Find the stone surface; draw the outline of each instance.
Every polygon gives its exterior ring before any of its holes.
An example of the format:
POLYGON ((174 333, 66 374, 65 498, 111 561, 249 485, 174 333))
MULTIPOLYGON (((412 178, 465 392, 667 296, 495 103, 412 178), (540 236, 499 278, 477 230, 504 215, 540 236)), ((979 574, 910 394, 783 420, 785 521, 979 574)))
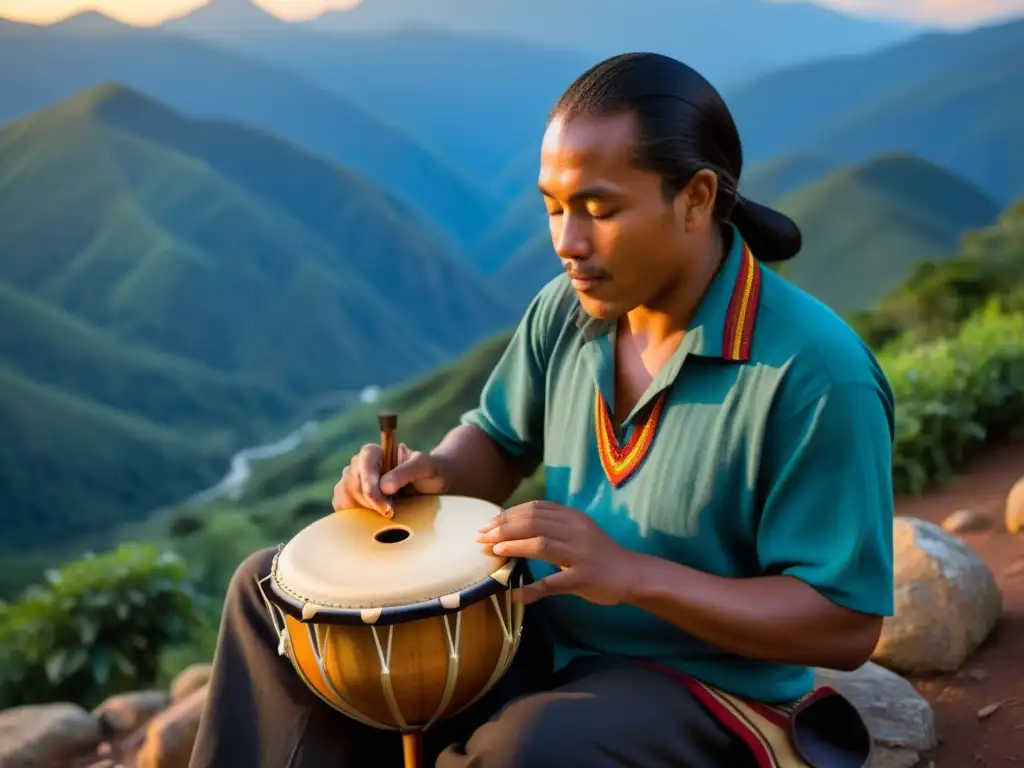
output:
POLYGON ((4 768, 51 768, 54 764, 95 748, 101 740, 101 730, 98 718, 76 705, 69 703, 55 703, 14 708, 0 712, 0 765, 4 768))
POLYGON ((919 752, 933 748, 938 744, 934 714, 928 702, 901 676, 870 662, 852 672, 817 669, 817 684, 830 686, 846 697, 860 713, 874 741, 874 751, 868 768, 908 768, 918 762, 919 752))
POLYGON ((944 519, 941 527, 945 530, 951 533, 963 533, 983 530, 987 527, 988 521, 982 516, 973 510, 965 509, 953 513, 944 519))
POLYGON ((136 768, 187 768, 198 731, 200 718, 208 689, 204 686, 178 701, 151 721, 146 729, 145 738, 137 755, 136 768))
POLYGON ((1011 533, 1016 534, 1020 534, 1024 533, 1024 478, 1020 478, 1011 489, 1007 497, 1005 508, 1005 521, 1006 529, 1011 533))
POLYGON ((116 695, 108 699, 95 710, 94 714, 100 717, 105 730, 110 733, 124 734, 135 730, 148 720, 166 708, 170 703, 170 695, 164 690, 145 690, 116 695))
POLYGON ((935 525, 919 519, 899 517, 894 522, 895 588, 895 613, 885 619, 880 639, 871 659, 887 668, 906 673, 954 673, 992 631, 1002 611, 1002 595, 988 566, 965 542, 935 525))
POLYGON ((178 674, 172 683, 170 689, 171 700, 176 702, 188 696, 196 690, 206 685, 211 677, 212 664, 193 664, 178 674))

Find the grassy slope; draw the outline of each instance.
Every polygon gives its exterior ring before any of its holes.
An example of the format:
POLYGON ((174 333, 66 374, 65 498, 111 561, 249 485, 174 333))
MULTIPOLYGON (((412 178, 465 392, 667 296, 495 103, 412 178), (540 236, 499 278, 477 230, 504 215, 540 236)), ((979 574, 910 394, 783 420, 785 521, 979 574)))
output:
POLYGON ((777 202, 777 207, 795 219, 804 232, 804 251, 781 271, 786 277, 842 313, 868 307, 908 278, 917 263, 953 256, 959 235, 964 230, 989 224, 998 216, 998 206, 978 189, 939 168, 911 156, 888 155, 853 169, 842 170, 777 202))
POLYGON ((448 257, 441 242, 371 184, 270 137, 237 125, 190 121, 121 86, 103 85, 0 130, 0 300, 0 363, 5 373, 5 466, 21 473, 4 484, 5 542, 21 547, 58 545, 132 519, 208 485, 224 473, 229 452, 293 421, 311 397, 374 383, 391 384, 433 367, 486 332, 487 321, 503 325, 511 321, 468 269, 448 257), (97 445, 92 455, 82 447, 92 439, 97 445))
MULTIPOLYGON (((296 218, 277 201, 290 195, 287 187, 268 190, 269 183, 233 179, 238 165, 222 174, 213 159, 227 138, 243 145, 248 135, 243 127, 214 125, 202 145, 204 123, 188 124, 179 116, 178 145, 195 138, 203 150, 161 143, 150 114, 160 107, 125 89, 105 85, 0 131, 0 205, 12 223, 0 233, 7 254, 0 277, 126 338, 223 369, 269 373, 298 391, 313 392, 402 379, 472 340, 469 324, 493 315, 493 306, 468 270, 445 258, 442 245, 402 218, 365 184, 336 174, 327 209, 296 218), (448 296, 421 289, 434 281, 450 289, 448 296)), ((315 159, 283 149, 275 155, 271 138, 257 135, 251 143, 269 145, 265 175, 294 182, 304 177, 296 157, 315 165, 315 159)))
POLYGON ((754 163, 793 153, 820 152, 846 163, 860 162, 877 153, 900 149, 934 161, 979 185, 1005 204, 1024 187, 1021 136, 1024 132, 1024 114, 1019 97, 1024 76, 1024 21, 1012 21, 965 32, 932 34, 864 56, 838 58, 783 70, 725 95, 744 137, 745 154, 754 163))
POLYGON ((109 20, 84 31, 69 23, 45 27, 8 23, 0 27, 0 122, 19 118, 105 81, 121 81, 191 115, 242 122, 298 144, 312 153, 356 170, 413 205, 455 238, 476 236, 492 215, 493 200, 478 184, 412 135, 286 70, 209 45, 157 30, 132 28, 109 20))

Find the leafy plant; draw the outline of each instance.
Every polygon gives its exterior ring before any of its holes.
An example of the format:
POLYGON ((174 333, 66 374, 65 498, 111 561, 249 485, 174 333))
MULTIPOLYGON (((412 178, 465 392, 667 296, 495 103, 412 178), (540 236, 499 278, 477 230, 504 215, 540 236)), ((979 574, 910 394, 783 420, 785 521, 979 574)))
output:
POLYGON ((893 462, 894 481, 897 493, 917 494, 930 485, 947 481, 984 442, 1008 435, 1016 425, 1024 424, 1024 313, 1007 311, 995 299, 964 322, 954 336, 918 346, 901 345, 878 358, 893 387, 896 401, 896 433, 893 462))
POLYGON ((159 653, 166 647, 189 639, 199 616, 201 602, 186 575, 186 565, 181 558, 150 545, 130 544, 100 556, 89 555, 46 574, 46 584, 29 588, 18 602, 0 604, 0 708, 62 699, 93 707, 114 692, 151 685, 156 681, 159 653))

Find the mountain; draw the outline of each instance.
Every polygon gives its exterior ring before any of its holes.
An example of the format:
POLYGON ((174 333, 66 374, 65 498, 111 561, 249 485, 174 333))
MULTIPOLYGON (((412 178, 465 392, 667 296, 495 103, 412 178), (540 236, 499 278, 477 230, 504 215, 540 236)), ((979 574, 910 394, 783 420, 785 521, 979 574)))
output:
POLYGON ((1003 203, 1024 189, 1024 169, 1021 138, 1024 134, 1024 102, 1018 97, 1024 87, 1024 19, 957 33, 931 33, 873 54, 839 57, 781 71, 724 94, 740 128, 748 164, 796 153, 822 154, 844 163, 860 162, 883 151, 902 150, 936 162, 984 188, 1003 203))
POLYGON ((191 359, 220 370, 265 375, 292 392, 310 394, 400 380, 455 353, 489 330, 506 322, 500 302, 469 269, 447 255, 445 243, 414 222, 403 209, 365 180, 255 130, 228 123, 191 120, 123 86, 106 84, 0 130, 0 200, 7 225, 0 231, 0 247, 8 256, 0 267, 0 278, 132 343, 191 359))
POLYGON ((215 481, 225 468, 229 452, 210 447, 170 428, 158 425, 103 404, 71 395, 59 388, 24 377, 0 362, 0 420, 5 438, 0 443, 0 520, 4 533, 0 548, 5 555, 38 546, 57 547, 73 537, 104 530, 122 521, 132 512, 136 514, 180 500, 185 494, 215 481))
POLYGON ((483 274, 492 275, 499 271, 519 249, 536 237, 543 237, 550 244, 547 213, 540 195, 535 188, 523 193, 512 202, 504 214, 472 249, 474 263, 483 274))
POLYGON ((3 434, 0 502, 5 548, 59 547, 126 523, 210 485, 223 474, 233 451, 303 417, 304 405, 320 394, 397 382, 441 364, 490 332, 514 321, 514 314, 468 268, 448 255, 444 241, 418 225, 405 208, 363 178, 255 129, 229 123, 190 119, 124 85, 104 84, 0 129, 0 371, 0 430, 3 434))
POLYGON ((0 26, 0 122, 14 120, 105 81, 121 82, 150 95, 189 115, 240 122, 264 130, 322 157, 362 173, 445 230, 455 241, 478 236, 489 222, 494 205, 489 192, 411 134, 288 71, 203 43, 158 30, 127 27, 109 19, 100 24, 96 13, 44 27, 11 23, 0 26))
POLYGON ((838 169, 840 164, 832 158, 824 155, 809 153, 798 153, 790 155, 786 155, 755 165, 743 173, 740 182, 740 193, 758 203, 769 204, 786 194, 806 185, 819 180, 838 169))
MULTIPOLYGON (((751 194, 752 198, 765 202, 793 217, 805 234, 802 253, 781 267, 782 274, 840 312, 865 308, 906 278, 916 263, 943 258, 955 249, 960 231, 992 222, 998 213, 999 204, 975 186, 926 161, 902 154, 882 155, 862 165, 842 169, 774 200, 774 192, 789 187, 800 174, 812 178, 829 165, 827 160, 812 157, 784 159, 765 168, 759 184, 757 175, 753 177, 754 186, 766 194, 751 194)), ((538 228, 494 274, 493 284, 502 286, 511 299, 514 295, 520 308, 549 280, 559 272, 559 264, 546 229, 538 228)))
POLYGON ((540 0, 519 0, 513 3, 496 0, 364 0, 350 10, 330 12, 305 25, 318 31, 361 33, 427 28, 490 36, 496 35, 579 52, 587 57, 598 58, 629 50, 650 50, 681 57, 719 85, 740 82, 782 66, 824 57, 869 51, 910 37, 920 29, 915 26, 854 18, 805 3, 786 3, 746 0, 635 0, 626 7, 618 0, 563 0, 557 4, 540 0))
POLYGON ((546 114, 563 89, 593 62, 592 57, 500 37, 471 35, 422 29, 366 34, 336 35, 318 32, 308 26, 287 24, 250 5, 251 9, 265 18, 258 25, 249 11, 226 17, 210 18, 221 8, 222 0, 163 24, 168 30, 212 41, 245 55, 292 71, 329 92, 359 104, 386 121, 420 137, 491 189, 493 178, 523 146, 539 142, 546 114))
POLYGON ((916 266, 924 261, 940 261, 953 256, 963 231, 990 224, 999 216, 1000 206, 979 189, 943 169, 913 156, 890 154, 853 168, 844 169, 782 198, 774 205, 796 221, 804 233, 804 251, 780 270, 785 277, 841 313, 866 309, 909 278, 916 266))

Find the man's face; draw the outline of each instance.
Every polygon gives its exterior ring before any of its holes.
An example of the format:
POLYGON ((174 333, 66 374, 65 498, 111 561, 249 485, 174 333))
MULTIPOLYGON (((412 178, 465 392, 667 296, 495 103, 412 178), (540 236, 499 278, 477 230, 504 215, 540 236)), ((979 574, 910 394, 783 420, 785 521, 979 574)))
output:
POLYGON ((605 118, 576 117, 567 123, 558 116, 550 122, 542 142, 539 187, 545 201, 554 248, 570 276, 585 311, 591 316, 604 319, 615 318, 651 300, 685 271, 684 257, 690 235, 683 200, 665 200, 660 175, 636 168, 631 159, 635 138, 635 120, 629 113, 605 118))

